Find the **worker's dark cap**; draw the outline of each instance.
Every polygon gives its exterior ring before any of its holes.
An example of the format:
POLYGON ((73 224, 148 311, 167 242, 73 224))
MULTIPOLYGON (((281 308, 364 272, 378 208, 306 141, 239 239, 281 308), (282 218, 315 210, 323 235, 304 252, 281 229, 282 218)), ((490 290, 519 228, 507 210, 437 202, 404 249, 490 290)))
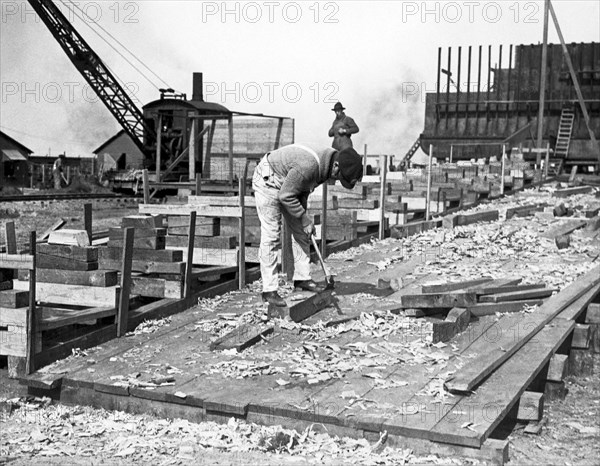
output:
POLYGON ((345 110, 345 109, 341 103, 342 102, 337 102, 334 106, 332 110, 332 111, 336 111, 340 110, 341 111, 345 110))
POLYGON ((340 169, 340 177, 339 179, 342 185, 347 189, 353 189, 356 183, 362 179, 363 174, 362 157, 352 148, 345 148, 338 153, 338 162, 340 169))

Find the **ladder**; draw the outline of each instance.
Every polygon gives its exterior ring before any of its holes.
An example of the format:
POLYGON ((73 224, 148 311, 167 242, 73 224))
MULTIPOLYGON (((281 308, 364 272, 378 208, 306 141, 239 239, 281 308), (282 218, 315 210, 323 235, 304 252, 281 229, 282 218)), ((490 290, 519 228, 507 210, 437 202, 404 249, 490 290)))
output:
POLYGON ((404 164, 408 164, 408 163, 412 157, 420 147, 421 143, 420 138, 418 138, 414 143, 410 149, 408 151, 404 157, 400 162, 400 165, 404 164))
POLYGON ((567 159, 570 143, 575 115, 572 107, 564 107, 561 114, 558 131, 557 139, 554 154, 554 158, 560 159, 564 161, 567 159))

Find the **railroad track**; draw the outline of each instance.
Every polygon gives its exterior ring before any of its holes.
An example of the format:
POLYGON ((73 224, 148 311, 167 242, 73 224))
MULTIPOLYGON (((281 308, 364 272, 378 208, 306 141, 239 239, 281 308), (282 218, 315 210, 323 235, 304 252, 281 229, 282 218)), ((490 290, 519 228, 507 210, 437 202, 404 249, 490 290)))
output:
POLYGON ((125 195, 113 193, 56 193, 54 194, 34 194, 14 195, 0 196, 0 202, 46 201, 57 200, 97 199, 130 199, 136 197, 133 195, 125 195))

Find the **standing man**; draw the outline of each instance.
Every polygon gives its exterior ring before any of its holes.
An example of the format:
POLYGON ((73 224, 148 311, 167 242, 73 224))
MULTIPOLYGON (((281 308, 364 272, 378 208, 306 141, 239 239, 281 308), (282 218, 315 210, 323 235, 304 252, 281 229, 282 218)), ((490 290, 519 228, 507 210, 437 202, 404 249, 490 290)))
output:
POLYGON ((292 233, 294 261, 294 288, 311 291, 324 290, 312 280, 310 274, 310 236, 315 233, 315 228, 307 213, 307 202, 309 194, 318 186, 330 179, 339 180, 345 188, 352 189, 362 177, 362 158, 350 147, 339 151, 331 148, 315 148, 298 144, 292 144, 270 152, 265 155, 255 169, 253 177, 253 185, 257 210, 261 226, 261 236, 259 254, 263 287, 262 300, 283 308, 287 304, 278 293, 277 254, 279 248, 282 214, 292 233))
POLYGON ((63 180, 67 185, 67 182, 63 174, 63 168, 65 156, 64 154, 60 154, 56 160, 53 165, 53 171, 54 189, 61 189, 62 185, 61 186, 63 180))
POLYGON ((351 117, 347 116, 344 112, 345 109, 341 103, 337 102, 332 110, 335 112, 336 117, 329 131, 329 137, 334 137, 332 145, 333 149, 341 150, 348 147, 352 149, 353 145, 351 139, 351 135, 359 132, 359 129, 355 122, 351 117))

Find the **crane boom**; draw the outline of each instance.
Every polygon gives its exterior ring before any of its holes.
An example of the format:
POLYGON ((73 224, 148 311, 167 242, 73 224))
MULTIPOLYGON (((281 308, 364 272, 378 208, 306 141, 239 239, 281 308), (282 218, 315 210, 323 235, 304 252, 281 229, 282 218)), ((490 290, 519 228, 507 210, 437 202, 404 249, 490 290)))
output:
POLYGON ((124 130, 143 153, 147 152, 144 142, 144 132, 147 136, 155 137, 155 129, 145 123, 143 114, 99 57, 57 7, 52 0, 28 0, 31 5, 77 69, 82 75, 124 130))

